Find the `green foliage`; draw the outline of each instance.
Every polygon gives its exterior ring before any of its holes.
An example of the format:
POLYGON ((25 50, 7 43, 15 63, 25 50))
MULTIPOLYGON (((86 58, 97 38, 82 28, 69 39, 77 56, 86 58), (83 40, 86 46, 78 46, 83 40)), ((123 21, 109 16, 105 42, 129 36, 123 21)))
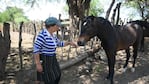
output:
POLYGON ((97 72, 102 72, 104 69, 104 65, 103 64, 99 64, 95 66, 94 71, 97 72))
POLYGON ((67 3, 63 8, 65 12, 68 12, 69 8, 67 3))
POLYGON ((104 12, 104 11, 101 4, 100 4, 99 0, 92 0, 90 4, 90 5, 89 15, 100 16, 98 15, 104 12))
POLYGON ((144 15, 146 17, 148 17, 149 13, 149 9, 148 11, 149 7, 146 1, 148 0, 129 0, 125 2, 125 4, 127 7, 131 7, 137 10, 139 12, 137 13, 141 13, 140 14, 143 19, 142 15, 142 11, 144 15))
MULTIPOLYGON (((89 15, 99 16, 100 14, 104 12, 104 11, 101 4, 100 4, 99 0, 91 0, 89 12, 89 15)), ((64 9, 65 13, 66 12, 69 10, 68 5, 65 5, 63 9, 64 9)))
POLYGON ((7 7, 6 10, 0 13, 0 22, 5 22, 9 21, 18 23, 22 21, 27 22, 25 21, 29 21, 27 17, 23 15, 25 14, 24 13, 22 9, 15 7, 7 7))
POLYGON ((40 7, 40 3, 43 2, 60 2, 62 0, 23 0, 24 3, 28 5, 32 8, 36 6, 39 7, 40 7))
POLYGON ((9 14, 5 12, 1 13, 0 14, 0 22, 4 22, 9 21, 9 14))
POLYGON ((127 8, 132 7, 134 7, 132 8, 138 9, 139 7, 138 3, 135 3, 139 0, 132 0, 134 1, 128 0, 129 1, 125 2, 126 7, 129 7, 127 8))

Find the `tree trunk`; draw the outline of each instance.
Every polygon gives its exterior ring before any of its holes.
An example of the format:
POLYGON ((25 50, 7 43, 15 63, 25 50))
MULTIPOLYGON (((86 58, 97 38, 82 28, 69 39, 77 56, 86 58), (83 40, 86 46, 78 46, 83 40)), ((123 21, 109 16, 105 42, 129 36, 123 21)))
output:
POLYGON ((0 80, 4 80, 5 78, 5 72, 6 62, 8 55, 10 51, 10 42, 11 44, 10 35, 10 24, 8 23, 4 23, 3 26, 3 34, 1 30, 0 32, 0 52, 1 50, 0 57, 0 80))
POLYGON ((118 3, 117 9, 118 11, 117 12, 117 16, 116 25, 118 25, 120 18, 120 9, 121 3, 122 2, 118 3))
POLYGON ((120 9, 121 3, 118 3, 113 11, 113 14, 111 18, 111 23, 114 25, 118 25, 119 20, 120 16, 119 18, 120 14, 120 9), (115 17, 117 11, 117 18, 115 23, 115 17))
POLYGON ((115 25, 115 18, 117 7, 116 5, 116 7, 113 11, 112 18, 111 16, 111 21, 112 25, 115 25))
POLYGON ((142 2, 137 1, 139 2, 137 2, 139 7, 140 13, 141 16, 144 21, 145 19, 145 14, 144 16, 145 6, 140 3, 142 2))
POLYGON ((107 10, 105 18, 108 19, 113 6, 115 2, 115 0, 112 0, 112 2, 108 10, 107 10))
POLYGON ((74 59, 67 61, 66 63, 60 64, 60 67, 62 70, 76 64, 80 62, 90 56, 94 56, 94 54, 98 52, 101 48, 99 45, 98 47, 96 47, 91 50, 85 52, 78 56, 74 59))
MULTIPOLYGON (((69 12, 70 18, 71 18, 73 23, 71 24, 77 23, 76 22, 78 17, 81 21, 82 17, 83 19, 85 15, 89 15, 84 13, 89 13, 84 11, 86 11, 90 8, 90 4, 91 0, 67 0, 67 3, 69 8, 69 12)), ((75 25, 76 25, 77 24, 75 24, 75 25)))

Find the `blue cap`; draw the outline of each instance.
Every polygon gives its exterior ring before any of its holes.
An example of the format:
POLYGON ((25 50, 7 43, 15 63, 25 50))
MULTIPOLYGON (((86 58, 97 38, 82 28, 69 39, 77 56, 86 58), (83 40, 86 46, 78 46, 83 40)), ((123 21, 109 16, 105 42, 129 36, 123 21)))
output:
POLYGON ((61 23, 57 18, 53 17, 50 17, 45 20, 45 24, 48 25, 55 24, 60 27, 62 26, 61 23))

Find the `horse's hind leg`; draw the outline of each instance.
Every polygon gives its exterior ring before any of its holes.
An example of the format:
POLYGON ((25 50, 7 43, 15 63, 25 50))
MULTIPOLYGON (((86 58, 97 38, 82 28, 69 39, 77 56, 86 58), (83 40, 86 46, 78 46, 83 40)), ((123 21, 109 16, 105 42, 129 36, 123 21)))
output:
MULTIPOLYGON (((141 30, 137 32, 138 37, 137 37, 136 41, 133 45, 133 56, 134 60, 133 58, 133 63, 131 71, 134 72, 135 71, 135 67, 136 59, 138 54, 138 50, 140 46, 141 43, 144 42, 143 31, 141 30), (142 40, 143 40, 143 41, 142 42, 142 40)), ((140 27, 140 29, 141 29, 141 28, 140 27)))
POLYGON ((126 54, 126 61, 123 67, 124 68, 123 71, 124 73, 127 69, 127 67, 129 59, 131 55, 130 54, 130 48, 128 48, 125 50, 126 54))
POLYGON ((142 52, 144 52, 144 37, 142 37, 141 42, 141 44, 139 50, 142 52))
POLYGON ((133 63, 131 71, 134 72, 135 70, 135 65, 138 52, 138 43, 135 43, 133 46, 133 63))

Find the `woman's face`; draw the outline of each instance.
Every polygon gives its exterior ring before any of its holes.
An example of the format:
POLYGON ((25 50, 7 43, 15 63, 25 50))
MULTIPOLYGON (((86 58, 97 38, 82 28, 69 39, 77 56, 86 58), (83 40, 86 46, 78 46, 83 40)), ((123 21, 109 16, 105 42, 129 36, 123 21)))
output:
POLYGON ((61 28, 57 25, 54 26, 55 31, 59 31, 60 29, 61 28))
POLYGON ((53 25, 55 26, 52 26, 48 28, 47 28, 49 32, 51 32, 52 33, 60 30, 60 27, 57 25, 53 25))

